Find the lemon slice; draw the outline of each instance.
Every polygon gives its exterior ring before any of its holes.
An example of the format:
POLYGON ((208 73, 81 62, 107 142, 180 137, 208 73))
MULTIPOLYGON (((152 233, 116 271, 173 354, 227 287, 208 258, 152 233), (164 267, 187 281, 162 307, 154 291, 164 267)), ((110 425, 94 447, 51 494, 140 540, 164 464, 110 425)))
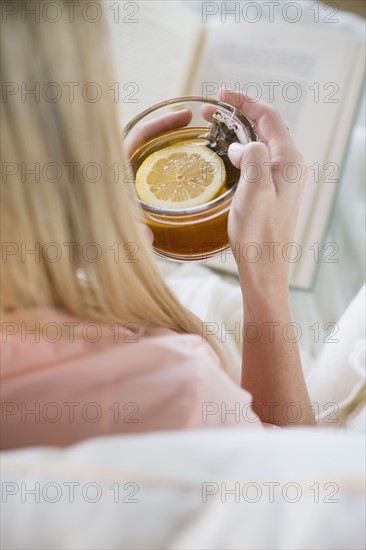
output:
POLYGON ((165 147, 151 154, 143 161, 136 174, 136 190, 141 200, 153 206, 169 209, 185 209, 203 204, 215 198, 226 182, 226 174, 224 162, 217 154, 204 145, 193 140, 165 147))

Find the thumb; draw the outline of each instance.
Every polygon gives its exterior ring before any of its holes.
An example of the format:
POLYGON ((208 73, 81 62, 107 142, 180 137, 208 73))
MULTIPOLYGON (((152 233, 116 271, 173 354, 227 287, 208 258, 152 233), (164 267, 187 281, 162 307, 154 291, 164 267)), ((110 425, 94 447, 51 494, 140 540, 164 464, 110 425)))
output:
POLYGON ((270 179, 270 156, 268 147, 262 142, 251 142, 245 145, 238 143, 234 143, 229 146, 228 152, 229 158, 235 167, 241 170, 245 179, 252 180, 263 180, 268 182, 270 179), (254 176, 254 174, 260 175, 260 178, 254 176))
POLYGON ((244 157, 244 153, 247 146, 239 143, 232 143, 229 147, 228 151, 228 155, 230 160, 234 166, 238 169, 240 169, 241 165, 242 158, 244 157))

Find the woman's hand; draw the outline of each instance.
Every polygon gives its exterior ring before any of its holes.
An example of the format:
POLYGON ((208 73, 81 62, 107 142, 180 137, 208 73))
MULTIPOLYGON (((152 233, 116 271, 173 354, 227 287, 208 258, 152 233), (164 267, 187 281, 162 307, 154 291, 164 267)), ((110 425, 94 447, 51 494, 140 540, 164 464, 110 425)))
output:
POLYGON ((287 289, 288 285, 289 262, 284 259, 282 253, 284 245, 293 241, 303 191, 308 171, 302 156, 296 147, 287 128, 275 108, 260 101, 254 102, 249 97, 233 91, 222 90, 221 99, 237 108, 251 121, 264 143, 253 142, 246 145, 234 144, 229 147, 229 158, 237 168, 241 168, 241 178, 233 200, 229 217, 228 228, 230 243, 237 261, 240 280, 247 290, 269 293, 287 289), (261 255, 257 261, 248 261, 257 255, 261 255), (256 243, 247 248, 248 243, 256 243))
POLYGON ((293 241, 307 170, 303 159, 276 110, 260 101, 254 102, 247 97, 235 92, 223 91, 221 96, 223 100, 241 110, 254 125, 263 142, 241 146, 231 145, 228 152, 231 160, 242 172, 241 179, 234 197, 229 217, 229 238, 238 263, 239 276, 243 292, 244 312, 242 386, 251 393, 259 415, 263 422, 281 425, 310 425, 314 423, 311 406, 302 371, 297 339, 292 319, 288 293, 288 263, 282 256, 283 246, 293 241), (249 247, 244 258, 241 252, 247 243, 255 243, 254 253, 261 251, 261 257, 256 262, 250 262, 249 247), (288 413, 289 405, 296 410, 296 418, 292 419, 288 413), (248 327, 255 327, 254 338, 248 327))
POLYGON ((136 149, 151 139, 162 133, 185 127, 189 124, 192 118, 192 112, 187 109, 175 112, 167 113, 155 119, 137 126, 129 133, 125 140, 124 145, 129 160, 136 150, 136 149))

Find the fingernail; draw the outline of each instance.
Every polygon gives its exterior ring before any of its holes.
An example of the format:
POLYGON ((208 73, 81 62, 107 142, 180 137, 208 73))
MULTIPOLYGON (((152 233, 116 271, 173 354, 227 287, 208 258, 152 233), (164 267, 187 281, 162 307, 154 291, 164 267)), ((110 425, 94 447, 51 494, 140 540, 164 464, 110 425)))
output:
POLYGON ((235 142, 231 144, 230 145, 228 151, 234 154, 237 153, 241 152, 243 149, 244 145, 240 143, 235 142))
POLYGON ((241 160, 243 155, 243 151, 245 147, 243 144, 239 143, 232 143, 229 147, 228 151, 229 157, 232 163, 236 168, 240 168, 241 160))

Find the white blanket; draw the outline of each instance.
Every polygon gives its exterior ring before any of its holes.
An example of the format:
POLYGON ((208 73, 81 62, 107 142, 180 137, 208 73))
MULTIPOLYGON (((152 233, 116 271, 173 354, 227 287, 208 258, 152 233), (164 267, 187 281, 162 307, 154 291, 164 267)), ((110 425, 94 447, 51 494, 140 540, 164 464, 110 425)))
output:
MULTIPOLYGON (((342 317, 334 323, 326 333, 322 332, 322 351, 317 359, 312 358, 308 349, 303 347, 302 352, 303 368, 312 403, 319 417, 329 428, 345 425, 364 431, 365 427, 361 413, 352 421, 356 411, 361 407, 364 401, 365 373, 365 287, 363 286, 342 317)), ((194 311, 206 324, 210 331, 215 330, 230 351, 231 359, 231 369, 230 374, 235 381, 240 382, 241 354, 241 339, 240 328, 242 324, 243 313, 240 289, 236 281, 225 280, 202 265, 185 264, 166 274, 166 279, 184 304, 194 311)), ((306 323, 302 324, 297 320, 304 334, 306 323)), ((320 317, 315 317, 312 324, 320 317)), ((301 339, 299 344, 303 346, 301 339)))
POLYGON ((228 429, 157 433, 134 436, 95 438, 66 449, 31 449, 2 453, 2 477, 3 497, 1 509, 1 548, 8 550, 95 550, 105 549, 236 550, 360 550, 365 547, 364 446, 362 438, 357 434, 312 429, 268 430, 253 433, 249 430, 234 428, 228 429))

